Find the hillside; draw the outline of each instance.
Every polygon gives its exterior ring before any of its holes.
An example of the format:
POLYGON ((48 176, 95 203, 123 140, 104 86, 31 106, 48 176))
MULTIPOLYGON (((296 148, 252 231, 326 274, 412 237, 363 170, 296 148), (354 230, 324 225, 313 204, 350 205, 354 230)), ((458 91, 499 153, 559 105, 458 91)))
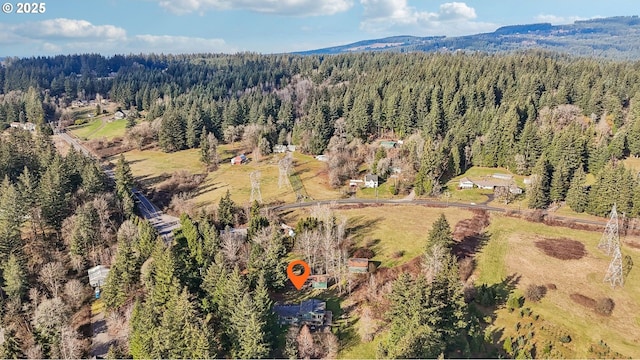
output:
POLYGON ((492 53, 530 49, 544 49, 581 56, 590 56, 620 59, 640 59, 640 20, 637 15, 627 17, 614 17, 577 21, 572 24, 562 25, 551 25, 550 23, 504 26, 491 33, 487 33, 455 37, 435 36, 427 37, 405 36, 396 36, 380 39, 367 40, 345 45, 301 52, 299 54, 309 55, 314 54, 336 54, 353 52, 378 51, 408 52, 415 51, 433 52, 438 51, 480 51, 492 53))

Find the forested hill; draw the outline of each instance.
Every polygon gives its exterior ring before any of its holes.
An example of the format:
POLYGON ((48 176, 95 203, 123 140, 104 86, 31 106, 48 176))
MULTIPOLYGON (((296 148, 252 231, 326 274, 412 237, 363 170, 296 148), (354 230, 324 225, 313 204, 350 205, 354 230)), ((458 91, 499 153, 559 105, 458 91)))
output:
POLYGON ((581 21, 577 21, 572 24, 555 26, 548 23, 506 26, 502 27, 491 33, 487 33, 456 37, 434 36, 430 37, 398 36, 380 39, 367 40, 345 45, 301 52, 305 55, 316 54, 334 54, 369 51, 395 51, 399 52, 422 51, 428 52, 441 51, 481 51, 490 53, 530 49, 546 49, 574 55, 622 59, 640 59, 640 20, 637 16, 604 18, 581 21))

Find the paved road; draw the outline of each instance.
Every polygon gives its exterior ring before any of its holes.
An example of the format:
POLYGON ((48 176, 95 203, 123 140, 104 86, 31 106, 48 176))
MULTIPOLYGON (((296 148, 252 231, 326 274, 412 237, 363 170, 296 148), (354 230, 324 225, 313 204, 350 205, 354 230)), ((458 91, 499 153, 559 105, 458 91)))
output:
MULTIPOLYGON (((144 194, 137 189, 132 188, 132 194, 134 195, 138 210, 143 217, 148 220, 158 231, 165 241, 170 241, 172 238, 172 234, 173 230, 179 227, 179 219, 175 217, 162 213, 144 194)), ((75 138, 65 132, 59 132, 57 135, 86 156, 96 159, 96 157, 84 146, 75 138)), ((115 175, 114 170, 107 167, 102 167, 105 173, 113 182, 115 179, 115 175)))
MULTIPOLYGON (((173 230, 180 226, 178 218, 163 213, 145 196, 136 188, 131 189, 140 214, 151 223, 151 224, 158 232, 165 242, 170 242, 173 238, 173 230)), ((91 315, 93 333, 92 340, 91 356, 95 358, 105 358, 110 345, 113 343, 113 339, 109 336, 108 331, 104 317, 104 311, 99 312, 91 315)), ((97 158, 75 138, 64 132, 60 132, 55 135, 57 135, 83 154, 88 157, 95 159, 97 158)), ((115 171, 109 167, 103 167, 103 171, 111 181, 115 181, 115 171)))
MULTIPOLYGON (((471 210, 476 209, 504 213, 508 211, 518 214, 525 214, 526 211, 507 209, 491 206, 484 204, 477 204, 420 199, 414 200, 400 199, 402 200, 368 199, 340 199, 336 200, 327 200, 287 204, 273 206, 269 208, 275 211, 311 207, 319 205, 357 205, 361 204, 365 205, 386 204, 404 204, 423 205, 437 207, 453 207, 471 210)), ((607 220, 591 220, 579 218, 555 215, 544 210, 541 214, 553 216, 553 220, 562 221, 567 221, 580 224, 595 225, 602 226, 606 225, 607 220)))

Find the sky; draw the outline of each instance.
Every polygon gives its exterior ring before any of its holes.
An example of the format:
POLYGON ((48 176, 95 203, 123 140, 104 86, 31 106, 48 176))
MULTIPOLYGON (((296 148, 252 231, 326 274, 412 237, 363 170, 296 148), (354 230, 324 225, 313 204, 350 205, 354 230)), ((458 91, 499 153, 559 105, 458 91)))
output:
POLYGON ((113 54, 164 53, 229 53, 242 52, 275 53, 308 50, 346 44, 362 40, 398 35, 430 36, 435 35, 455 36, 495 31, 499 26, 542 22, 564 24, 583 19, 625 15, 638 15, 640 11, 637 0, 476 0, 456 1, 436 0, 53 0, 45 1, 32 13, 18 13, 19 3, 3 0, 0 15, 0 56, 26 56, 89 53, 113 54))

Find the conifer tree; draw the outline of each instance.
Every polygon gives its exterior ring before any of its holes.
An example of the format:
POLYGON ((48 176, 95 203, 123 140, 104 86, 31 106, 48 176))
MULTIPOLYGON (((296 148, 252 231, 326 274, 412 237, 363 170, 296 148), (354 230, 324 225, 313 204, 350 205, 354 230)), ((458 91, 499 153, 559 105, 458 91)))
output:
POLYGON ((449 224, 444 214, 441 214, 439 218, 434 222, 430 231, 428 235, 428 248, 436 244, 439 244, 447 248, 447 249, 451 247, 453 242, 452 232, 449 224))
POLYGON ((194 104, 187 118, 186 127, 186 146, 189 148, 197 148, 200 144, 201 134, 204 127, 204 123, 202 119, 202 115, 199 108, 194 104))
POLYGON ((545 157, 543 155, 538 161, 533 171, 532 182, 528 191, 528 207, 534 209, 541 209, 546 208, 549 204, 549 169, 550 167, 545 157))
POLYGON ((559 202, 564 200, 566 195, 568 182, 568 170, 565 165, 563 161, 560 161, 554 169, 550 184, 549 197, 552 202, 559 202))
POLYGON ((67 184, 66 178, 64 177, 62 165, 59 157, 55 157, 52 164, 49 166, 40 179, 39 188, 39 202, 42 208, 42 213, 46 222, 57 230, 59 230, 64 219, 67 217, 69 196, 66 192, 67 184))
POLYGON ((0 186, 0 264, 7 259, 10 254, 19 249, 20 245, 20 228, 24 220, 23 217, 24 215, 20 195, 14 185, 10 182, 8 177, 5 177, 0 186))
POLYGON ((23 296, 28 284, 25 270, 15 254, 11 254, 3 267, 3 271, 4 285, 2 288, 9 298, 19 299, 23 296))
POLYGON ((584 186, 585 178, 585 173, 580 166, 575 172, 566 196, 566 204, 573 210, 579 213, 581 213, 585 211, 588 204, 588 197, 587 192, 584 186))
POLYGON ((232 357, 236 358, 249 359, 264 358, 268 356, 270 350, 264 330, 265 325, 257 308, 255 307, 250 295, 245 293, 236 309, 231 316, 231 324, 233 331, 233 337, 234 341, 232 346, 231 353, 232 357))
POLYGON ((125 214, 132 215, 135 203, 133 197, 132 189, 134 185, 134 178, 128 163, 122 154, 121 154, 116 164, 115 172, 116 194, 122 202, 125 214))
POLYGON ((225 196, 220 199, 218 207, 218 223, 220 229, 224 229, 228 226, 233 226, 235 222, 234 219, 235 210, 236 206, 231 197, 229 190, 227 190, 225 196))

